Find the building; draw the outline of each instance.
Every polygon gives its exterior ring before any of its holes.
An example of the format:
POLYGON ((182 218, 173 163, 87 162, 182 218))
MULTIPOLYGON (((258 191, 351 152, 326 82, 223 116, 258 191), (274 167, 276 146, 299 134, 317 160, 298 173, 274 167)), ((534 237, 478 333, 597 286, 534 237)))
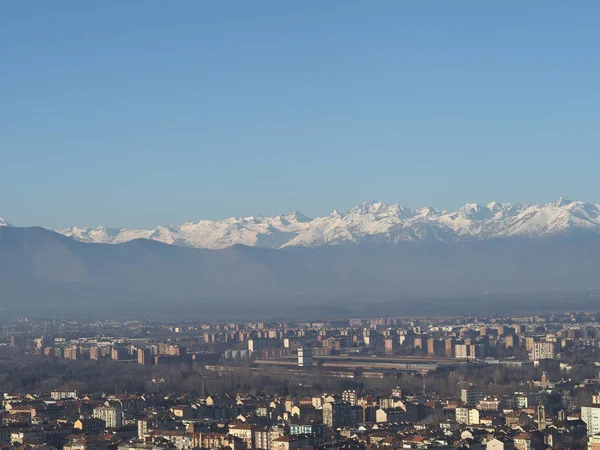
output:
POLYGON ((496 438, 491 440, 487 442, 486 450, 514 450, 515 448, 513 439, 506 437, 502 437, 500 438, 496 438))
POLYGON ((230 424, 228 434, 229 434, 238 438, 245 442, 248 449, 255 448, 254 436, 254 429, 253 425, 247 424, 230 424))
POLYGON ((436 339, 430 339, 427 343, 427 352, 428 356, 445 356, 445 341, 440 340, 436 339))
POLYGON ((106 425, 105 421, 101 419, 93 418, 87 419, 78 419, 74 424, 74 428, 80 430, 84 433, 89 434, 96 434, 101 432, 105 429, 106 425))
POLYGON ((507 335, 505 338, 505 347, 508 348, 514 348, 519 346, 519 340, 518 336, 514 335, 507 335))
POLYGON ((350 421, 350 415, 351 407, 349 403, 339 403, 325 402, 322 407, 323 415, 323 423, 330 428, 335 429, 348 425, 350 421))
POLYGON ((298 366, 301 367, 312 367, 313 364, 312 349, 308 348, 299 348, 298 351, 298 366))
POLYGON ((101 353, 99 348, 97 347, 91 347, 90 350, 90 359, 95 360, 96 360, 100 359, 101 353))
POLYGON ((586 425, 587 429, 587 435, 592 436, 600 434, 600 407, 583 406, 581 409, 581 418, 586 425))
POLYGON ((588 444, 587 449, 590 450, 600 450, 600 434, 592 436, 590 436, 588 440, 588 444))
POLYGON ((73 399, 77 399, 77 391, 52 391, 51 394, 51 398, 54 400, 62 400, 73 399))
POLYGON ((406 412, 403 408, 397 407, 399 408, 388 408, 384 409, 380 408, 376 410, 375 414, 376 422, 380 423, 385 422, 398 422, 406 420, 407 416, 406 412))
POLYGON ((71 347, 68 347, 64 349, 64 358, 67 359, 77 360, 81 359, 81 351, 79 347, 75 346, 71 347))
POLYGON ((389 356, 394 355, 395 350, 398 342, 394 339, 390 338, 386 338, 388 339, 385 339, 385 354, 389 356))
POLYGON ((254 448, 261 450, 269 450, 270 446, 271 438, 271 434, 268 428, 264 427, 257 428, 256 426, 253 432, 254 448))
POLYGON ((515 450, 541 450, 545 448, 544 444, 543 437, 540 432, 534 432, 530 433, 522 433, 514 437, 514 446, 515 450))
POLYGON ((139 439, 143 440, 149 433, 151 423, 150 420, 146 419, 141 419, 137 421, 138 439, 139 439))
POLYGON ((108 450, 108 444, 104 441, 100 440, 95 437, 89 436, 90 437, 82 436, 76 436, 71 439, 64 445, 63 450, 108 450))
POLYGON ((552 342, 538 342, 534 343, 531 351, 531 359, 535 361, 543 359, 555 359, 556 355, 556 344, 552 342))
POLYGON ((342 401, 346 402, 353 406, 357 404, 357 391, 355 390, 346 390, 342 392, 342 401))
POLYGON ((102 419, 106 424, 106 428, 114 429, 118 429, 122 427, 122 413, 120 407, 98 407, 93 409, 93 417, 98 419, 102 419))
POLYGON ((141 349, 140 347, 137 352, 137 356, 138 364, 143 365, 148 365, 152 364, 153 360, 153 356, 151 350, 148 348, 141 349))
POLYGON ((475 425, 480 423, 479 415, 479 410, 475 409, 463 408, 456 408, 456 422, 460 424, 471 425, 475 425))
POLYGON ((474 407, 478 401, 483 400, 487 396, 487 392, 485 390, 473 389, 469 388, 467 389, 463 388, 461 391, 461 401, 466 405, 470 407, 474 407))
POLYGON ((501 408, 502 399, 498 397, 486 397, 478 401, 476 405, 476 409, 483 411, 499 411, 501 408))
POLYGON ((129 354, 127 350, 127 349, 120 347, 113 347, 111 350, 111 359, 116 360, 124 360, 129 359, 129 354))

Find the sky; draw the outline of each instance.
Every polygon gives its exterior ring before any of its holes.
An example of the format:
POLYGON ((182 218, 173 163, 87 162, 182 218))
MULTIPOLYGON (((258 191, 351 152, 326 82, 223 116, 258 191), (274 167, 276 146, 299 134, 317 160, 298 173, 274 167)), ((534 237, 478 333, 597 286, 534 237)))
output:
POLYGON ((493 200, 544 203, 563 197, 600 203, 600 28, 600 2, 529 1, 475 2, 306 0, 302 1, 107 1, 95 2, 56 0, 49 2, 0 2, 0 216, 16 225, 146 227, 233 216, 274 215, 296 209, 310 216, 326 215, 335 208, 344 211, 369 198, 414 207, 429 206, 454 209, 468 202, 485 204, 493 200))

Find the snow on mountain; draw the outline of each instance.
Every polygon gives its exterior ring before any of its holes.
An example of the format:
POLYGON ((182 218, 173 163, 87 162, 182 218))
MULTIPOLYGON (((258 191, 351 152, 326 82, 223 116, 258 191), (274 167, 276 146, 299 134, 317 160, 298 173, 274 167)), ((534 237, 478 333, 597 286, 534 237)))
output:
POLYGON ((11 226, 6 220, 1 217, 0 218, 0 227, 9 226, 11 226))
POLYGON ((261 247, 279 248, 294 246, 313 247, 367 242, 434 241, 451 242, 463 240, 478 240, 499 237, 518 236, 539 237, 559 234, 570 230, 581 229, 600 233, 600 205, 561 199, 555 202, 539 205, 492 202, 486 205, 467 204, 455 211, 441 211, 428 207, 412 209, 399 205, 389 205, 371 200, 356 206, 344 214, 334 210, 330 215, 311 219, 296 211, 273 217, 238 217, 217 221, 188 222, 177 226, 160 226, 154 230, 120 229, 101 227, 95 229, 75 227, 56 231, 79 241, 111 244, 124 242, 139 238, 150 239, 170 244, 200 248, 219 249, 238 244, 261 247))

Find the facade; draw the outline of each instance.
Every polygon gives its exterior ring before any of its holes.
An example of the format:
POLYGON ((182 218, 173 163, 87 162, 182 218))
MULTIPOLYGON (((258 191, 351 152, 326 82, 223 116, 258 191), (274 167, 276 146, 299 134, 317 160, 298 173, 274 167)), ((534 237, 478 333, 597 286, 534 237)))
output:
POLYGON ((538 342, 533 344, 533 347, 531 353, 531 359, 535 361, 542 359, 555 359, 556 355, 555 348, 556 350, 556 344, 552 342, 538 342))
POLYGON ((77 391, 52 391, 51 394, 51 398, 54 400, 60 400, 77 399, 77 391))
POLYGON ((339 403, 327 402, 323 404, 322 412, 323 410, 323 423, 329 427, 335 429, 347 425, 350 420, 351 405, 347 403, 339 403))
POLYGON ((348 403, 353 406, 357 404, 357 391, 355 390, 346 390, 342 392, 342 399, 343 401, 348 403))
POLYGON ((98 433, 104 430, 106 426, 104 420, 96 418, 90 418, 88 419, 78 419, 74 424, 74 428, 80 430, 84 433, 98 433))
POLYGON ((480 420, 479 419, 479 410, 475 409, 465 408, 456 408, 456 422, 460 424, 473 425, 479 424, 480 420))
POLYGON ((588 440, 588 444, 587 449, 590 450, 600 450, 600 434, 598 435, 590 436, 588 440))
POLYGON ((473 389, 461 389, 461 401, 466 405, 473 407, 477 404, 477 402, 483 399, 487 396, 487 392, 485 390, 473 389))
POLYGON ((229 434, 238 438, 246 443, 247 448, 256 448, 254 440, 255 436, 254 431, 254 427, 249 424, 234 424, 229 426, 229 434))
POLYGON ((116 407, 98 407, 93 409, 93 417, 102 420, 106 423, 106 427, 112 429, 118 429, 122 427, 122 413, 120 408, 116 407))
POLYGON ((486 450, 515 450, 514 441, 510 438, 497 438, 491 440, 487 443, 486 450))
POLYGON ((153 360, 153 356, 151 350, 148 348, 141 349, 140 347, 137 352, 137 358, 138 364, 143 365, 148 365, 152 364, 153 360))
POLYGON ((387 338, 386 340, 385 338, 385 354, 389 356, 394 355, 395 350, 397 346, 397 341, 391 338, 387 338))
POLYGON ((313 364, 312 349, 308 348, 299 348, 298 351, 298 366, 301 367, 312 367, 313 364))
POLYGON ((587 428, 587 432, 588 436, 592 436, 600 434, 600 407, 583 406, 581 409, 581 418, 585 423, 587 428))

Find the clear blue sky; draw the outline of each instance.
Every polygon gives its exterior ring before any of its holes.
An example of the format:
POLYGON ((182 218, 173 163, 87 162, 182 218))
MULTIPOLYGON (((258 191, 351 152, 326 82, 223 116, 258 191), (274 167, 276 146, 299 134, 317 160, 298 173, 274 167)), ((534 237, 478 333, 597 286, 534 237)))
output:
POLYGON ((270 215, 296 209, 313 216, 349 208, 370 198, 417 207, 455 208, 467 202, 511 201, 548 202, 562 196, 600 203, 600 1, 527 1, 297 1, 45 1, 12 1, 0 2, 0 215, 17 225, 95 225, 151 227, 159 224, 242 215, 270 215))

